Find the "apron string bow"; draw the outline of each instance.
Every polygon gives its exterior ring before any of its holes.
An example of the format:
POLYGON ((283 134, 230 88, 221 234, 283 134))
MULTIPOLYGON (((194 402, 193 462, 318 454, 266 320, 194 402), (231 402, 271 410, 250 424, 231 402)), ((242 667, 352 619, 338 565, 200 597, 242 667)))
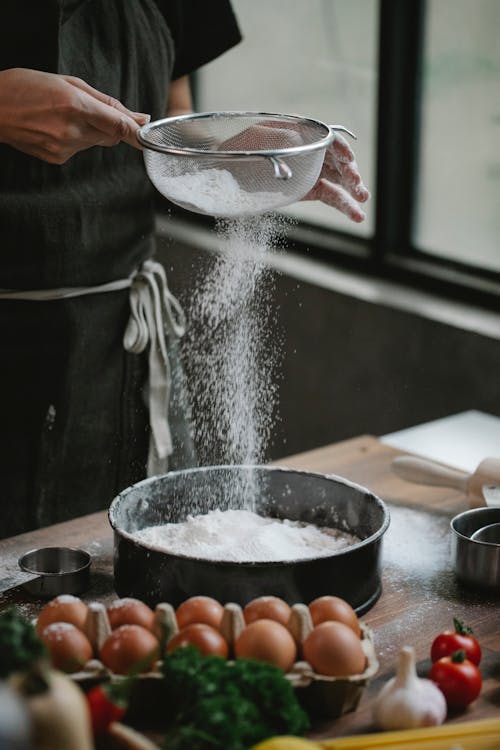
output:
POLYGON ((149 476, 168 471, 168 456, 174 451, 168 417, 172 379, 167 347, 167 337, 177 339, 185 333, 185 317, 179 302, 169 290, 164 267, 159 263, 148 259, 132 276, 130 291, 130 307, 131 313, 123 338, 124 349, 132 353, 141 353, 149 346, 149 391, 148 396, 150 425, 151 429, 147 472, 149 476))

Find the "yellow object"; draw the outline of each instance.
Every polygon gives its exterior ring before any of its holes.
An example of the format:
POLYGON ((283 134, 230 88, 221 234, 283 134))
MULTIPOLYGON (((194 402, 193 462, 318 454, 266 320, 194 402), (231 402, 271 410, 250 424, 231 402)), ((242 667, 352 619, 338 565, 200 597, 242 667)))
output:
POLYGON ((264 740, 253 746, 250 750, 321 750, 321 745, 310 740, 295 736, 277 736, 264 740))
MULTIPOLYGON (((360 735, 321 741, 320 746, 325 750, 500 750, 500 719, 485 719, 425 728, 360 735)), ((288 750, 284 744, 275 750, 288 750)))

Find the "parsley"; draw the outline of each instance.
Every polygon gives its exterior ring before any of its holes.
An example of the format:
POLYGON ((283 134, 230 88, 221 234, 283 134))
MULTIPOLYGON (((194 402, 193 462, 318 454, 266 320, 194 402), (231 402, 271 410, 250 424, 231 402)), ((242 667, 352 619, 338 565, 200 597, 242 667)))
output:
POLYGON ((32 624, 13 607, 0 614, 0 678, 5 678, 13 672, 29 668, 36 661, 46 655, 46 649, 38 637, 32 624))
POLYGON ((231 661, 215 656, 204 656, 192 645, 175 650, 164 658, 162 669, 164 677, 166 694, 166 708, 169 724, 164 747, 170 750, 243 750, 268 737, 278 734, 302 735, 309 727, 309 719, 299 704, 294 689, 277 667, 250 659, 238 659, 231 661))

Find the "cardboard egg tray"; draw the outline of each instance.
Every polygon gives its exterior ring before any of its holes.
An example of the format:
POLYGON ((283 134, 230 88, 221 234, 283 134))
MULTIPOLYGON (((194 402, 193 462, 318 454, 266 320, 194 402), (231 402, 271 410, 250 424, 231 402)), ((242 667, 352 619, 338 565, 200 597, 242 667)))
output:
MULTIPOLYGON (((373 642, 373 632, 361 621, 361 645, 366 656, 366 669, 360 674, 338 677, 317 674, 306 661, 297 661, 285 676, 296 690, 299 698, 305 709, 312 715, 325 718, 336 718, 357 708, 364 688, 377 671, 379 666, 373 642)), ((84 630, 94 649, 94 653, 98 654, 111 629, 105 606, 99 603, 90 603, 84 630)), ((161 662, 157 662, 151 671, 138 675, 136 695, 138 706, 130 706, 133 713, 141 714, 141 703, 154 703, 154 694, 161 686, 161 662)), ((178 630, 174 607, 167 602, 156 605, 153 629, 161 644, 165 644, 178 630)), ((93 658, 79 671, 70 676, 84 687, 99 682, 124 678, 120 675, 114 675, 99 659, 93 658)), ((245 626, 242 608, 239 604, 229 603, 225 605, 220 631, 231 647, 245 626)), ((307 605, 298 603, 291 606, 291 615, 287 627, 300 648, 313 626, 307 605)))

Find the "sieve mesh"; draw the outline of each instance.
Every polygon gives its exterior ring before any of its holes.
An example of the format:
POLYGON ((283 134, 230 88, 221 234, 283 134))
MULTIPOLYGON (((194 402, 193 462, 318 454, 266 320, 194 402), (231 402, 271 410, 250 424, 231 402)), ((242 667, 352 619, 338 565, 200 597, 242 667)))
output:
POLYGON ((326 149, 335 135, 330 127, 318 121, 294 116, 257 113, 219 112, 169 118, 148 124, 139 130, 139 140, 145 148, 144 155, 147 172, 155 187, 169 200, 190 210, 215 216, 239 216, 267 211, 288 205, 304 197, 316 182, 321 170, 326 149))

